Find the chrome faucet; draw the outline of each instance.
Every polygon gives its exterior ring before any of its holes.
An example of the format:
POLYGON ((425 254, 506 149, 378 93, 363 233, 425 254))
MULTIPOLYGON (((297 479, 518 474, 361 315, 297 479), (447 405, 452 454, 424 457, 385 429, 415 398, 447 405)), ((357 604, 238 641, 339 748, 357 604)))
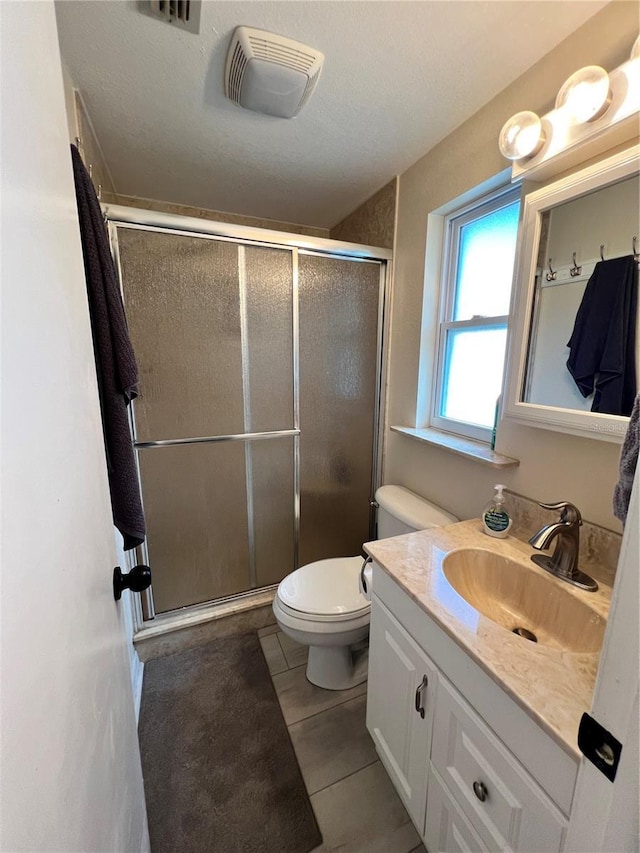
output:
POLYGON ((531 558, 537 565, 559 578, 588 591, 597 591, 598 583, 578 568, 579 544, 579 535, 582 519, 579 510, 571 503, 563 501, 552 504, 538 504, 544 509, 560 511, 560 521, 546 525, 530 538, 529 543, 538 550, 545 550, 549 548, 553 540, 557 539, 555 549, 552 555, 534 554, 531 558))

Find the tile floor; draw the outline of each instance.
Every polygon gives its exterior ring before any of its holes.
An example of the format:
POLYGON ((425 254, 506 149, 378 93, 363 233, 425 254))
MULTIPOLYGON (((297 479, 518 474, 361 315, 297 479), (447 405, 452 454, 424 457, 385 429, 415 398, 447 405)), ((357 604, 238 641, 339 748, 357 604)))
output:
POLYGON ((260 640, 323 839, 323 844, 312 853, 327 853, 338 850, 342 853, 426 853, 418 835, 376 754, 374 746, 365 726, 366 683, 344 691, 327 691, 310 684, 305 677, 307 647, 294 642, 274 625, 258 630, 260 640))

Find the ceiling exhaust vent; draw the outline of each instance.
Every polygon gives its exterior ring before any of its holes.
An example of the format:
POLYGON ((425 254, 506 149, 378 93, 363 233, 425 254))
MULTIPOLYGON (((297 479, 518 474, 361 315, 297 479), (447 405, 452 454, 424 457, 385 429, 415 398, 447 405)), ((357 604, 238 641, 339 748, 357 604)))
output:
POLYGON ((291 118, 297 115, 310 97, 318 81, 325 57, 321 52, 299 42, 265 31, 241 26, 235 30, 228 50, 225 77, 225 93, 228 98, 247 109, 278 117, 291 118))
POLYGON ((142 4, 143 11, 187 31, 198 35, 200 24, 201 0, 149 0, 142 4))

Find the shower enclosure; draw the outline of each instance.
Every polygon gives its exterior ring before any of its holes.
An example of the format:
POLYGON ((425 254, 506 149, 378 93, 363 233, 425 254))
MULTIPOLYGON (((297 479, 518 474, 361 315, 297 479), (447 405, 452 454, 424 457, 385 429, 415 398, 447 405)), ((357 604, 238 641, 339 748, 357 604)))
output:
POLYGON ((139 395, 132 407, 132 426, 147 524, 147 541, 138 557, 153 566, 153 586, 143 605, 145 619, 195 605, 202 605, 276 584, 299 565, 331 556, 356 555, 371 534, 371 502, 378 476, 378 425, 380 406, 382 336, 388 251, 211 223, 114 207, 109 212, 110 234, 119 271, 130 332, 140 369, 139 395))

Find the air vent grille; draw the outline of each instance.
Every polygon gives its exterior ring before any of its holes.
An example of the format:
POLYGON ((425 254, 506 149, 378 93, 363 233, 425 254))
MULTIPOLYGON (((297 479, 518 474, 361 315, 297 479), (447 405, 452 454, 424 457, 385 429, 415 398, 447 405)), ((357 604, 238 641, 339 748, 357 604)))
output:
POLYGON ((235 46, 231 60, 231 63, 228 75, 228 89, 227 96, 232 100, 239 103, 243 76, 248 60, 247 56, 239 40, 235 46))
POLYGON ((249 38, 250 45, 256 58, 277 63, 286 66, 303 73, 308 73, 317 60, 317 55, 312 54, 261 38, 257 38, 252 35, 249 38))
POLYGON ((303 96, 300 105, 300 109, 303 107, 312 94, 314 89, 321 70, 320 68, 315 70, 312 76, 310 76, 303 96))
POLYGON ((159 17, 167 23, 174 24, 187 31, 197 34, 199 31, 201 4, 201 0, 149 0, 148 10, 155 17, 159 17))

